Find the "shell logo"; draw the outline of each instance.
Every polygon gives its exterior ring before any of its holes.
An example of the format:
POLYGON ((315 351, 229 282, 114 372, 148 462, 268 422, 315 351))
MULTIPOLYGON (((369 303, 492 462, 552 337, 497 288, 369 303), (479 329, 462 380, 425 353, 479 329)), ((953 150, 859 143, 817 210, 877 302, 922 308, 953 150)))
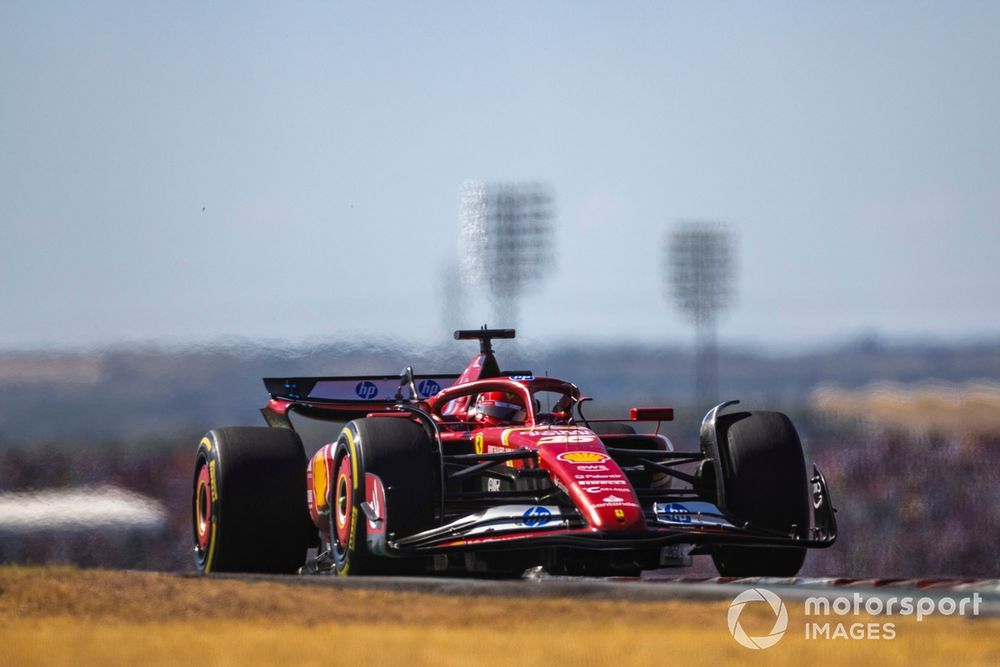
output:
POLYGON ((587 464, 602 463, 608 460, 608 456, 599 452, 587 451, 571 451, 560 454, 557 458, 562 461, 580 464, 587 464))

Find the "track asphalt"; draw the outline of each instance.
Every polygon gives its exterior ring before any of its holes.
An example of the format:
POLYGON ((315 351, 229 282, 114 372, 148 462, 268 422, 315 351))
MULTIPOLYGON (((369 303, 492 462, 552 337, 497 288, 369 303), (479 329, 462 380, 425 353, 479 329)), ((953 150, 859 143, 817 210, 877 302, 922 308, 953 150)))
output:
POLYGON ((703 578, 662 575, 654 571, 639 578, 600 578, 558 577, 533 572, 520 579, 506 580, 448 577, 339 577, 327 575, 211 575, 215 577, 254 581, 268 581, 309 586, 327 586, 463 596, 562 597, 586 599, 652 601, 682 600, 730 601, 744 589, 759 587, 772 590, 784 599, 802 600, 813 597, 839 598, 857 593, 864 597, 888 598, 909 596, 934 598, 970 596, 977 593, 981 600, 980 615, 1000 616, 1000 580, 950 579, 861 579, 837 578, 703 578))

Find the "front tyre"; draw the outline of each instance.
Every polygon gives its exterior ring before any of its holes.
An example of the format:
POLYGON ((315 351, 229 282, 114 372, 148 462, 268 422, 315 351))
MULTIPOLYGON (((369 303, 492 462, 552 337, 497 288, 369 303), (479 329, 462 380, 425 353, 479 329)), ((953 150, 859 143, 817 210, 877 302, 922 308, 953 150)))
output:
POLYGON ((287 429, 260 427, 237 427, 210 430, 197 447, 192 502, 195 565, 199 573, 226 572, 293 573, 303 564, 310 539, 310 525, 306 497, 306 458, 301 440, 295 432, 287 429))
POLYGON ((385 531, 390 538, 411 535, 431 527, 434 523, 436 474, 434 451, 424 428, 404 417, 377 417, 352 421, 345 426, 336 443, 333 465, 334 479, 328 488, 331 526, 329 550, 335 573, 339 575, 416 573, 423 568, 424 561, 390 557, 373 553, 369 548, 367 518, 362 506, 366 499, 366 475, 374 475, 381 481, 385 494, 385 531))
MULTIPOLYGON (((808 532, 810 515, 807 476, 801 442, 795 429, 788 417, 782 413, 758 411, 719 416, 719 446, 728 448, 729 469, 724 471, 725 509, 756 527, 802 536, 808 532)), ((767 576, 788 577, 795 576, 803 564, 806 551, 805 547, 767 547, 715 546, 712 555, 717 569, 722 576, 767 576)))

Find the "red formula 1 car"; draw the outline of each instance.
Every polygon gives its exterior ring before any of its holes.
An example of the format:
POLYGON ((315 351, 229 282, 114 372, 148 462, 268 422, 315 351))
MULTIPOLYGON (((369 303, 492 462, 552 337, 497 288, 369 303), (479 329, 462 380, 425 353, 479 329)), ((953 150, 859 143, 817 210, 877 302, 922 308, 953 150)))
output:
POLYGON ((702 420, 699 451, 677 452, 659 430, 659 422, 673 418, 671 408, 632 408, 630 422, 657 422, 655 433, 637 433, 629 422, 585 419, 581 405, 587 400, 572 383, 523 371, 500 371, 490 341, 514 336, 513 329, 456 331, 456 339, 478 339, 481 350, 461 375, 378 376, 264 379, 272 399, 262 411, 269 427, 213 429, 197 447, 193 498, 195 562, 199 572, 309 572, 345 575, 466 571, 515 575, 537 565, 551 573, 594 575, 636 574, 643 569, 690 564, 690 555, 710 554, 719 572, 727 576, 793 576, 800 570, 807 548, 830 546, 836 538, 836 523, 826 482, 816 467, 808 476, 799 437, 787 416, 777 412, 726 411, 735 401, 716 406, 702 420), (298 415, 328 422, 327 442, 309 460, 289 416, 298 415))

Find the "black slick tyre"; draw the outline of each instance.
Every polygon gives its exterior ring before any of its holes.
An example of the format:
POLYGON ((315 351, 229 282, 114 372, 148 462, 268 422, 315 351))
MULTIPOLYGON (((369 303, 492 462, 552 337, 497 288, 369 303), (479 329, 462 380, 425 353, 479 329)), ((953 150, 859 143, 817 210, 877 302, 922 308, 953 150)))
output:
POLYGON ((333 466, 333 479, 328 489, 330 512, 330 553, 335 573, 341 575, 410 573, 422 570, 424 559, 397 558, 373 553, 368 544, 368 522, 361 506, 365 499, 367 474, 375 475, 381 482, 385 493, 385 532, 388 538, 411 535, 434 526, 437 475, 435 454, 425 429, 407 418, 389 417, 377 417, 350 421, 342 431, 336 443, 333 466))
MULTIPOLYGON (((801 537, 807 533, 810 515, 807 476, 801 442, 795 429, 788 417, 782 413, 758 411, 724 415, 719 418, 719 446, 728 450, 728 465, 724 473, 724 509, 758 527, 789 534, 793 532, 801 537)), ((721 576, 767 576, 788 577, 796 575, 804 561, 806 549, 797 547, 749 547, 720 545, 713 548, 713 560, 721 576)))
POLYGON ((236 427, 210 430, 197 446, 192 503, 195 565, 199 573, 227 572, 294 573, 303 565, 309 542, 310 523, 306 501, 306 458, 300 438, 295 432, 287 429, 262 427, 236 427))

